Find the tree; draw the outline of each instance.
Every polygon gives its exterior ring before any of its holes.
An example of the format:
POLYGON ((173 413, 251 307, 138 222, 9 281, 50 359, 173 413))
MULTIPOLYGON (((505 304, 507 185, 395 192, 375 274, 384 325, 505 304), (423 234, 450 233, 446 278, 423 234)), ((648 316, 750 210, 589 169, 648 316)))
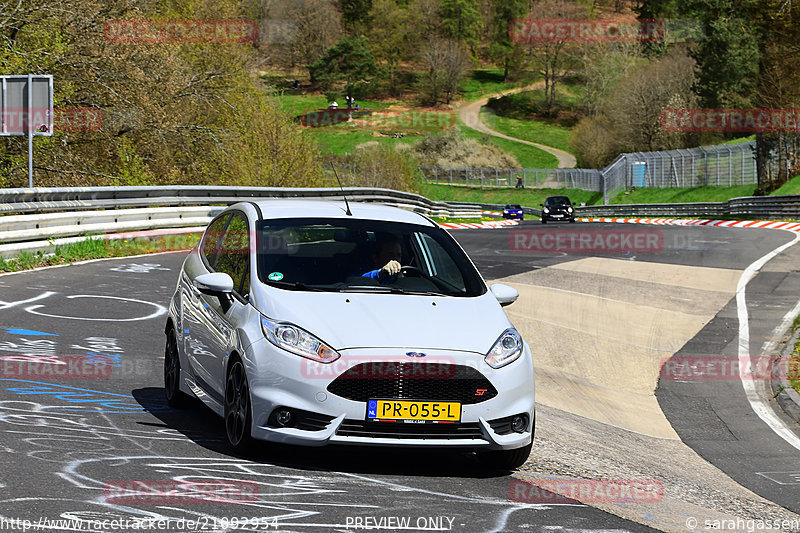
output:
POLYGON ((370 26, 368 34, 370 46, 377 60, 384 63, 389 76, 390 91, 393 95, 397 94, 396 72, 400 61, 410 56, 409 50, 410 46, 409 32, 410 28, 410 15, 408 9, 398 6, 395 0, 376 0, 369 18, 374 22, 370 26))
POLYGON ((694 106, 696 98, 691 88, 694 80, 693 69, 694 62, 683 50, 675 49, 669 55, 634 66, 613 85, 601 102, 598 113, 594 116, 582 119, 571 134, 570 142, 581 165, 599 168, 609 163, 618 153, 625 152, 652 151, 685 147, 693 142, 691 135, 665 132, 661 129, 660 116, 662 108, 685 108, 694 106))
POLYGON ((374 57, 368 46, 368 40, 364 37, 356 37, 344 36, 335 45, 327 49, 324 55, 308 67, 312 83, 318 83, 324 88, 329 88, 338 82, 345 81, 344 91, 351 96, 361 96, 366 86, 372 82, 377 72, 377 68, 374 57))
POLYGON ((326 49, 336 43, 342 34, 341 15, 334 0, 264 0, 261 7, 260 20, 260 50, 268 55, 268 60, 272 63, 291 67, 310 64, 322 55, 326 49))
MULTIPOLYGON (((545 85, 545 115, 552 115, 554 110, 557 84, 577 61, 579 48, 575 42, 570 41, 569 36, 560 37, 554 36, 544 42, 533 42, 528 44, 530 57, 535 68, 537 68, 544 79, 545 85)), ((587 14, 586 8, 573 2, 561 0, 546 0, 535 4, 530 16, 534 19, 579 19, 586 18, 587 14)))
POLYGON ((477 0, 443 0, 439 12, 441 22, 440 33, 443 37, 461 42, 473 47, 476 43, 481 27, 481 20, 477 4, 477 0))
POLYGON ((513 20, 524 17, 529 4, 528 0, 491 0, 491 18, 489 38, 491 42, 490 53, 495 60, 503 65, 504 71, 504 81, 509 82, 509 71, 515 54, 515 50, 519 50, 519 45, 513 42, 509 33, 509 27, 513 20))
POLYGON ((444 39, 434 36, 429 39, 422 53, 422 60, 426 67, 426 72, 421 79, 420 92, 424 103, 436 106, 442 99, 446 104, 450 102, 457 92, 459 82, 462 78, 468 64, 468 56, 463 45, 453 39, 444 39))
POLYGON ((373 4, 373 0, 338 0, 342 14, 343 21, 348 32, 352 34, 356 34, 360 32, 364 24, 369 20, 368 16, 373 4))
POLYGON ((662 130, 660 119, 661 110, 665 108, 688 108, 694 105, 695 99, 692 90, 694 61, 683 50, 675 49, 669 55, 629 70, 628 74, 620 80, 608 97, 603 107, 603 114, 611 120, 621 151, 653 151, 681 147, 681 138, 679 134, 668 134, 662 130))
POLYGON ((585 90, 584 101, 585 109, 588 116, 592 117, 598 114, 601 105, 620 78, 624 77, 635 64, 641 59, 638 53, 639 48, 636 43, 590 43, 582 47, 583 53, 581 64, 585 90))

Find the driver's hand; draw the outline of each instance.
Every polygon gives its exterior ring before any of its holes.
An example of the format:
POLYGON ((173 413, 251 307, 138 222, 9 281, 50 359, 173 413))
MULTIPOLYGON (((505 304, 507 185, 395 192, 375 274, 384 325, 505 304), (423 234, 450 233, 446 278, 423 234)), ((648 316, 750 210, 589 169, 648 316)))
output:
POLYGON ((388 277, 395 276, 400 272, 401 266, 399 262, 395 260, 391 260, 384 266, 380 269, 385 272, 388 277))

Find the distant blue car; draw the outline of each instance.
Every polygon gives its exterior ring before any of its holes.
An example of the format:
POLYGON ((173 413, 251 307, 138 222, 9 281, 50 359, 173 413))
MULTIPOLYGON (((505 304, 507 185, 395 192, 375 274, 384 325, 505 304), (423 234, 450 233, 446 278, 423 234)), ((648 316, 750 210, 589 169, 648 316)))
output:
POLYGON ((515 219, 524 220, 524 215, 523 210, 521 206, 517 204, 506 204, 503 210, 502 216, 507 219, 515 219))

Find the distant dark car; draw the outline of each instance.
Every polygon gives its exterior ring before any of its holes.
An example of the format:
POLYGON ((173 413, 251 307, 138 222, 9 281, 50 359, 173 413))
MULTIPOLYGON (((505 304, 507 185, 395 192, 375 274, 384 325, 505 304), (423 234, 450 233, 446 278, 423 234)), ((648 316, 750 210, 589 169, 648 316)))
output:
POLYGON ((570 222, 575 222, 574 213, 574 209, 568 197, 564 196, 552 196, 546 198, 544 204, 539 204, 542 208, 541 221, 543 225, 549 221, 560 221, 567 220, 570 222))
POLYGON ((523 210, 521 206, 517 204, 506 204, 503 210, 502 216, 507 219, 515 219, 524 220, 524 215, 523 210))

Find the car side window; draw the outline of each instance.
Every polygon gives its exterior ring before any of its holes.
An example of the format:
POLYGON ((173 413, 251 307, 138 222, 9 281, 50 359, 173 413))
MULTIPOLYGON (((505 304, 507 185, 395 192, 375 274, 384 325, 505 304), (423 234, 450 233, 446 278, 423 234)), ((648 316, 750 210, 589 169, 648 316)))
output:
POLYGON ((222 236, 230 216, 231 215, 225 215, 219 217, 210 224, 204 235, 201 250, 207 261, 210 268, 214 271, 217 258, 222 240, 222 236))
POLYGON ((249 267, 249 252, 250 254, 248 223, 245 217, 238 213, 234 213, 224 234, 214 270, 230 275, 233 280, 234 290, 243 296, 247 296, 249 292, 249 279, 247 275, 249 267))
POLYGON ((422 233, 416 233, 416 239, 428 274, 444 281, 453 287, 461 291, 465 290, 465 281, 458 267, 451 256, 442 247, 436 240, 429 235, 422 233))

